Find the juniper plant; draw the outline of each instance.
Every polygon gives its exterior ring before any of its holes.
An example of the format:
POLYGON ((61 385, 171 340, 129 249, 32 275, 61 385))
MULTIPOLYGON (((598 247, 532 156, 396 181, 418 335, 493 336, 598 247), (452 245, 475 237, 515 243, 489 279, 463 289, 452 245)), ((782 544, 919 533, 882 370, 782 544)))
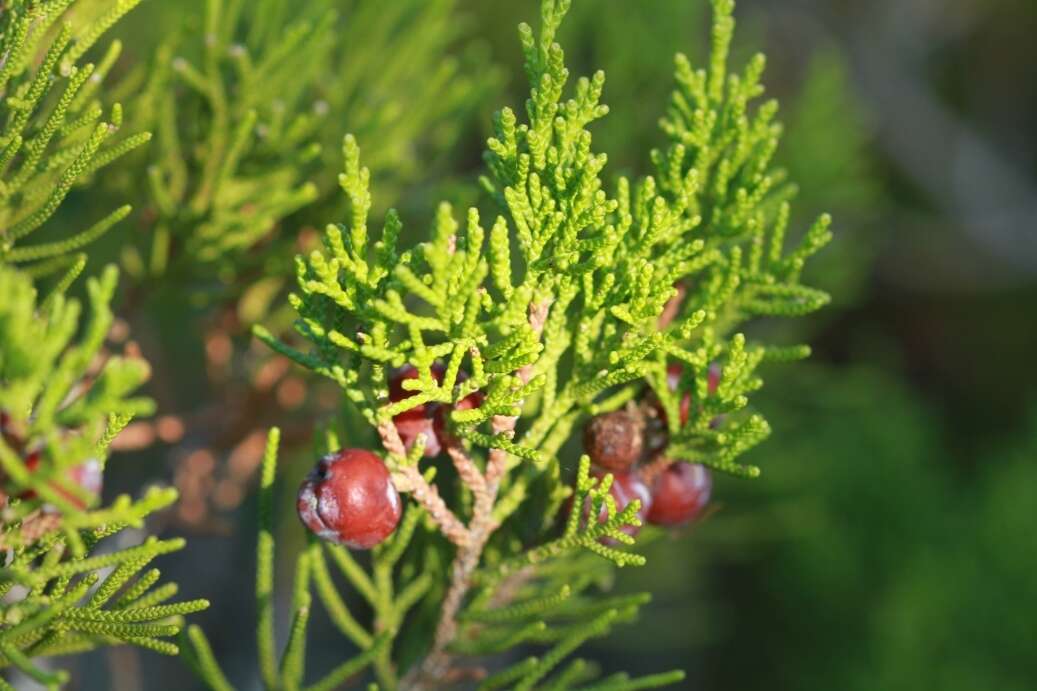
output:
POLYGON ((124 264, 135 275, 166 273, 170 263, 180 281, 190 277, 199 298, 234 297, 261 274, 268 296, 270 283, 290 274, 289 249, 275 237, 281 221, 306 206, 328 199, 335 181, 324 173, 325 146, 343 122, 356 131, 371 132, 380 144, 376 168, 391 184, 409 179, 418 168, 415 156, 431 142, 445 150, 494 78, 491 69, 478 78, 460 75, 458 60, 446 53, 461 29, 452 0, 394 2, 311 0, 262 0, 249 6, 238 0, 199 0, 176 12, 174 29, 158 48, 151 64, 138 66, 113 93, 134 103, 131 129, 156 131, 157 143, 149 152, 145 220, 153 229, 143 254, 133 244, 124 249, 124 264), (415 65, 436 65, 431 71, 413 69, 415 65))
MULTIPOLYGON (((756 477, 760 470, 739 458, 771 432, 766 420, 748 405, 765 363, 807 357, 807 346, 764 344, 741 330, 758 317, 799 316, 823 307, 829 297, 799 281, 806 260, 831 239, 825 215, 787 248, 786 233, 792 188, 772 163, 780 134, 774 101, 759 102, 764 58, 756 55, 739 73, 728 73, 728 50, 734 26, 731 0, 715 0, 711 55, 707 69, 695 70, 683 55, 676 56, 676 87, 661 125, 668 143, 651 154, 654 175, 604 184, 605 155, 593 151, 589 126, 608 112, 600 102, 605 75, 579 79, 570 98, 563 97, 569 76, 556 35, 569 0, 543 0, 540 33, 523 24, 519 31, 531 90, 523 118, 509 107, 496 114, 482 186, 499 212, 488 231, 475 207, 459 222, 449 204, 440 206, 428 241, 400 250, 400 217, 390 210, 376 239, 368 228, 370 171, 361 165, 357 141, 346 136, 341 186, 350 203, 349 223, 327 227, 322 248, 296 259, 299 292, 289 297, 306 350, 256 327, 256 336, 304 367, 339 384, 346 404, 377 430, 396 488, 412 498, 396 537, 373 553, 371 577, 342 548, 312 545, 299 560, 295 618, 280 674, 275 676, 271 637, 260 628, 267 686, 299 686, 310 580, 341 631, 364 651, 349 673, 370 661, 385 688, 427 688, 482 674, 479 659, 524 644, 549 646, 545 652, 482 678, 482 688, 646 688, 680 680, 678 672, 632 681, 622 675, 594 682, 595 668, 580 659, 558 668, 584 641, 634 617, 645 596, 602 597, 610 567, 643 564, 623 526, 639 525, 637 500, 620 509, 609 491, 613 477, 592 477, 587 456, 573 468, 563 447, 580 421, 650 394, 659 401, 667 427, 661 457, 687 459, 740 477, 756 477), (420 468, 427 434, 407 449, 393 418, 432 403, 451 409, 441 439, 451 463, 420 468), (326 551, 375 610, 371 631, 360 628, 321 566, 326 551), (388 375, 407 364, 417 375, 403 380, 404 398, 390 398, 388 375), (563 511, 567 497, 603 521, 581 521, 581 510, 563 511), (671 391, 666 370, 680 363, 682 384, 671 391), (679 392, 691 392, 696 404, 682 417, 679 392), (478 406, 456 405, 480 391, 478 406)), ((260 596, 269 592, 269 537, 260 535, 260 596)), ((197 664, 212 687, 227 688, 206 662, 197 664)), ((206 646, 196 631, 195 659, 205 659, 206 646)), ((264 487, 273 481, 272 463, 266 464, 264 487)))
POLYGON ((82 58, 110 26, 140 1, 135 0, 101 3, 88 0, 15 0, 6 4, 0 16, 0 161, 0 262, 26 264, 33 277, 65 270, 67 283, 81 270, 86 256, 76 251, 96 239, 129 214, 130 208, 124 205, 80 231, 52 241, 25 245, 26 238, 40 229, 53 214, 74 185, 82 183, 123 155, 147 141, 151 135, 146 130, 127 137, 119 136, 124 112, 116 101, 107 111, 101 105, 98 89, 121 51, 120 43, 113 42, 97 63, 80 64, 82 58))
MULTIPOLYGON (((226 344, 226 360, 182 363, 178 346, 159 343, 148 353, 161 371, 196 377, 187 396, 173 398, 170 386, 162 390, 160 404, 167 413, 178 415, 195 434, 196 446, 222 459, 262 433, 288 406, 279 395, 280 373, 270 382, 267 375, 282 363, 263 347, 243 348, 250 325, 261 318, 278 335, 290 327, 292 316, 282 297, 292 278, 292 252, 318 243, 316 230, 292 236, 279 231, 284 223, 308 225, 311 218, 330 218, 342 202, 335 192, 342 123, 366 135, 379 152, 372 164, 382 186, 394 190, 414 182, 417 171, 430 175, 426 187, 451 179, 443 163, 454 160, 452 145, 497 77, 485 62, 467 76, 460 67, 479 57, 478 46, 469 44, 455 0, 321 0, 287 1, 189 0, 167 9, 160 43, 153 57, 126 71, 108 99, 128 103, 126 129, 132 132, 154 130, 157 140, 110 177, 106 189, 144 200, 134 240, 122 246, 122 264, 132 278, 122 314, 132 323, 160 310, 169 319, 201 323, 209 343, 226 344), (198 410, 199 400, 246 400, 243 406, 214 406, 215 413, 198 410)), ((180 515, 197 527, 229 508, 196 482, 185 490, 180 515)), ((285 428, 285 445, 309 438, 308 424, 285 428)), ((247 478, 233 476, 222 463, 213 474, 230 478, 244 488, 247 478)), ((424 199, 425 187, 409 187, 410 199, 424 199)))
MULTIPOLYGON (((122 206, 87 229, 55 240, 24 245, 25 238, 44 227, 71 189, 150 138, 147 132, 121 137, 122 109, 116 102, 105 112, 98 89, 121 51, 114 41, 97 64, 80 62, 105 31, 139 1, 93 2, 89 0, 14 0, 0 14, 0 297, 0 667, 14 669, 47 688, 56 688, 67 680, 67 673, 53 670, 42 658, 124 643, 175 656, 178 647, 167 639, 178 631, 181 616, 208 606, 204 600, 167 603, 177 590, 172 582, 156 587, 161 573, 147 567, 158 556, 182 548, 182 541, 149 538, 137 546, 127 546, 126 527, 142 527, 146 516, 175 502, 176 491, 154 488, 136 500, 124 495, 101 507, 100 485, 112 441, 134 416, 152 412, 152 401, 132 394, 149 376, 148 364, 138 356, 114 356, 104 342, 114 319, 110 306, 118 273, 111 266, 86 284, 91 320, 81 324, 81 302, 65 297, 68 288, 85 266, 87 256, 79 251, 129 214, 130 207, 122 206), (33 280, 62 271, 44 298, 33 280)), ((0 688, 14 688, 1 679, 0 688)))
MULTIPOLYGON (((147 181, 154 230, 146 257, 128 248, 123 261, 137 276, 162 273, 177 259, 180 278, 200 279, 233 298, 259 274, 279 282, 289 240, 271 242, 272 231, 307 204, 325 215, 335 206, 321 173, 329 122, 343 121, 377 153, 362 166, 356 137, 345 137, 341 176, 349 223, 328 226, 321 247, 295 261, 298 292, 288 297, 299 337, 254 331, 271 348, 339 386, 346 415, 364 420, 371 432, 324 430, 319 453, 377 437, 395 488, 410 498, 393 535, 364 558, 314 537, 296 561, 292 623, 280 656, 273 622, 274 498, 280 432, 271 431, 262 467, 256 583, 260 677, 269 689, 303 689, 309 616, 316 598, 357 654, 304 688, 333 689, 370 666, 381 688, 434 688, 473 679, 481 688, 630 689, 667 685, 684 678, 679 670, 646 677, 608 676, 574 654, 584 642, 634 619, 649 594, 608 594, 615 567, 643 565, 630 528, 640 526, 640 501, 617 502, 614 475, 600 473, 567 445, 579 423, 602 413, 656 406, 655 421, 663 427, 646 474, 677 458, 746 478, 760 474, 742 456, 770 433, 768 423, 748 402, 766 363, 806 357, 804 345, 774 345, 747 335, 759 317, 799 316, 823 307, 829 297, 800 281, 805 262, 830 239, 827 216, 787 243, 792 186, 773 162, 780 134, 774 101, 761 101, 762 55, 732 74, 726 63, 734 25, 731 0, 715 0, 711 58, 704 70, 677 56, 675 89, 661 125, 667 141, 650 155, 654 174, 636 179, 605 177, 606 156, 593 150, 590 126, 605 115, 603 73, 577 80, 570 92, 564 53, 555 39, 570 0, 542 0, 541 30, 519 27, 530 93, 522 114, 506 107, 495 115, 481 186, 489 213, 471 207, 460 222, 449 204, 440 205, 427 241, 402 249, 400 216, 390 209, 379 234, 369 231, 372 175, 390 184, 427 170, 425 145, 446 148, 480 90, 449 61, 430 77, 409 75, 408 65, 436 63, 456 36, 452 2, 353 2, 345 29, 327 0, 260 0, 249 13, 241 0, 205 0, 201 33, 184 28, 159 48, 153 65, 123 79, 123 95, 142 90, 127 124, 117 98, 97 91, 122 49, 114 42, 96 65, 79 63, 104 32, 140 0, 13 0, 0 15, 0 296, 0 662, 53 689, 66 680, 39 658, 120 642, 174 655, 182 616, 208 606, 202 599, 167 605, 177 589, 147 565, 183 542, 150 538, 133 548, 111 538, 176 500, 176 492, 160 488, 101 507, 98 484, 113 440, 134 416, 152 412, 150 400, 133 395, 149 374, 141 357, 113 355, 106 343, 117 271, 110 267, 85 284, 92 319, 80 325, 80 303, 65 294, 86 260, 77 251, 130 212, 123 206, 86 230, 53 242, 20 244, 49 219, 72 187, 158 133, 147 181), (422 435, 401 437, 400 416, 433 409, 438 416, 422 435), (362 55, 338 50, 341 31, 368 42, 362 55), (371 616, 359 615, 339 586, 343 580, 366 601, 371 616), (66 272, 45 295, 32 279, 61 269, 66 272), (502 664, 491 657, 519 648, 536 652, 502 664)), ((185 658, 210 688, 231 689, 201 629, 191 627, 182 638, 185 658)))
POLYGON ((161 576, 156 569, 145 570, 157 556, 180 549, 183 541, 148 539, 132 548, 111 537, 128 527, 141 527, 146 516, 176 501, 175 490, 154 488, 135 500, 122 495, 107 506, 99 507, 99 482, 109 455, 109 444, 134 415, 150 413, 152 401, 131 395, 148 376, 148 365, 138 357, 121 357, 107 352, 104 342, 113 318, 109 306, 117 279, 114 266, 86 283, 92 317, 80 325, 80 303, 56 291, 41 301, 27 274, 0 264, 0 398, 0 507, 2 555, 0 565, 0 667, 13 667, 47 688, 55 688, 67 679, 66 673, 48 671, 37 659, 124 642, 165 654, 177 654, 177 646, 166 639, 178 632, 180 616, 208 606, 204 599, 167 604, 176 591, 175 583, 154 587, 161 576))

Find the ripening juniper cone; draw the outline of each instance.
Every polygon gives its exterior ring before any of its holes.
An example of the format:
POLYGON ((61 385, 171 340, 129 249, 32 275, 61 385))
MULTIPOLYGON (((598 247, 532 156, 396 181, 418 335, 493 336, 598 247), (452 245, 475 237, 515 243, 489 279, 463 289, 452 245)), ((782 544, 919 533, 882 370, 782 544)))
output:
POLYGON ((304 525, 320 538, 355 549, 369 549, 381 543, 396 529, 402 513, 401 499, 381 458, 368 450, 360 449, 343 449, 322 458, 300 486, 297 499, 297 510, 304 525))
MULTIPOLYGON (((430 403, 419 405, 392 418, 404 447, 410 450, 421 434, 425 435, 425 458, 432 458, 440 454, 448 440, 447 416, 452 408, 440 404, 430 403)), ((389 399, 391 403, 397 403, 406 398, 413 396, 415 392, 403 388, 403 381, 411 379, 418 379, 418 368, 408 363, 397 369, 389 380, 389 399)), ((462 398, 453 406, 453 410, 470 410, 482 405, 483 394, 478 390, 462 398)), ((442 384, 446 368, 441 362, 435 362, 429 367, 432 378, 438 384, 442 384)), ((457 373, 456 385, 468 380, 468 372, 461 368, 457 373)))
POLYGON ((673 526, 684 524, 699 516, 710 499, 712 484, 710 471, 704 465, 678 461, 674 461, 654 479, 651 490, 652 502, 647 514, 648 522, 656 525, 673 526))
MULTIPOLYGON (((441 448, 433 427, 433 404, 422 404, 393 417, 393 421, 407 450, 411 448, 420 434, 426 434, 424 454, 427 458, 440 454, 441 448)), ((395 372, 389 380, 389 401, 395 403, 415 395, 415 392, 403 389, 403 381, 410 379, 417 379, 420 375, 414 366, 408 364, 395 372)), ((437 383, 442 382, 443 370, 442 366, 433 365, 430 370, 437 383)))
MULTIPOLYGON (((393 421, 407 451, 411 448, 420 434, 426 434, 424 456, 429 458, 438 456, 447 440, 447 430, 446 417, 450 408, 436 403, 425 403, 394 416, 393 421)), ((389 380, 389 401, 395 403, 415 395, 416 392, 403 388, 403 382, 408 379, 416 379, 420 376, 417 368, 409 364, 396 371, 389 380)), ((454 408, 460 410, 475 408, 482 404, 483 396, 480 392, 473 392, 457 403, 454 408)), ((430 368, 432 377, 438 384, 442 383, 446 367, 440 363, 434 363, 430 368)), ((468 379, 467 373, 460 369, 456 378, 456 383, 461 383, 468 379)))
POLYGON ((620 410, 596 416, 589 421, 584 430, 584 448, 593 463, 602 468, 616 472, 626 471, 640 458, 643 447, 643 422, 635 413, 620 410))

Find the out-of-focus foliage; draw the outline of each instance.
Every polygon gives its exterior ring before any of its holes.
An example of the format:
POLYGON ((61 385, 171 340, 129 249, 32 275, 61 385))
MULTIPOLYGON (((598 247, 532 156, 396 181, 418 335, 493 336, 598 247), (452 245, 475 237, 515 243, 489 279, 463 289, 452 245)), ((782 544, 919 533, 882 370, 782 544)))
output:
POLYGON ((453 0, 382 2, 374 1, 288 0, 190 0, 174 14, 153 59, 139 64, 123 79, 114 95, 132 104, 130 128, 156 131, 156 143, 147 151, 148 162, 133 160, 128 171, 147 165, 147 176, 124 175, 123 184, 139 183, 132 195, 146 198, 141 242, 124 249, 123 261, 134 276, 170 274, 182 291, 185 280, 201 297, 235 297, 259 280, 253 300, 269 301, 276 292, 276 282, 291 269, 283 257, 293 241, 277 234, 282 220, 308 206, 323 203, 334 189, 337 145, 345 129, 370 136, 374 174, 394 191, 417 176, 435 176, 475 108, 496 78, 493 70, 461 69, 478 57, 471 53, 458 57, 454 52, 465 31, 453 0))
POLYGON ((106 30, 140 0, 123 0, 111 3, 65 0, 46 2, 13 0, 0 9, 0 188, 0 262, 29 264, 34 277, 64 270, 69 272, 66 282, 81 270, 85 256, 74 252, 98 238, 131 211, 125 205, 85 228, 80 218, 54 240, 26 245, 25 240, 51 219, 71 189, 92 179, 96 173, 151 137, 144 129, 129 137, 119 134, 124 114, 118 102, 113 103, 106 116, 98 89, 122 50, 118 40, 112 43, 97 64, 82 61, 83 56, 106 30))
POLYGON ((174 583, 151 589, 159 578, 158 570, 143 571, 156 556, 183 548, 183 540, 160 541, 149 537, 141 546, 116 548, 104 539, 128 527, 142 527, 144 518, 176 500, 175 490, 154 488, 137 501, 123 494, 108 506, 96 508, 110 443, 134 415, 151 412, 151 400, 131 396, 148 374, 147 364, 139 359, 112 356, 102 348, 113 317, 109 307, 117 272, 110 266, 100 279, 88 280, 91 320, 80 328, 80 304, 56 292, 41 302, 28 275, 0 264, 0 506, 0 546, 0 668, 14 668, 51 689, 67 681, 67 673, 49 671, 38 659, 124 642, 174 656, 179 648, 165 639, 179 631, 178 617, 207 607, 204 599, 164 605, 177 591, 174 583))
POLYGON ((810 276, 828 287, 834 297, 835 310, 857 304, 864 293, 880 245, 888 239, 885 230, 880 224, 880 220, 890 202, 888 193, 879 177, 869 146, 866 112, 853 93, 844 59, 831 47, 814 55, 807 67, 802 89, 793 100, 780 160, 799 187, 798 207, 814 214, 818 209, 833 209, 840 219, 843 230, 839 241, 811 267, 810 276))
POLYGON ((769 514, 777 540, 740 568, 765 571, 768 579, 743 590, 736 627, 743 643, 759 651, 758 663, 751 668, 736 668, 728 657, 717 663, 717 675, 728 684, 752 687, 766 680, 787 688, 914 689, 928 685, 949 689, 1027 689, 1037 670, 1029 643, 1037 633, 1032 613, 1037 607, 1037 586, 1029 575, 1037 565, 1037 548, 1030 534, 1027 496, 1037 480, 1035 420, 1028 436, 991 449, 974 468, 957 476, 946 473, 950 450, 943 445, 940 425, 906 389, 887 374, 863 368, 848 372, 805 368, 802 378, 785 382, 780 398, 811 401, 811 405, 787 409, 781 418, 793 432, 775 448, 769 514), (758 626, 750 612, 764 610, 781 626, 758 626))

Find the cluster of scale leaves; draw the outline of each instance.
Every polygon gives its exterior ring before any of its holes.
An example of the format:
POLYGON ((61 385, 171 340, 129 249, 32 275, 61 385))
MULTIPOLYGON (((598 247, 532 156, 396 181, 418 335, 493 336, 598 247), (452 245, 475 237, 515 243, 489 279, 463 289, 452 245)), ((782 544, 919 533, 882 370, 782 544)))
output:
POLYGON ((68 282, 81 270, 86 256, 76 252, 100 236, 131 212, 125 205, 87 228, 61 233, 58 239, 26 245, 25 239, 42 228, 74 186, 89 181, 98 171, 151 138, 147 131, 124 137, 120 132, 123 118, 121 106, 115 102, 105 114, 99 89, 121 50, 119 42, 112 43, 97 63, 82 63, 82 58, 109 27, 140 0, 103 3, 86 0, 12 0, 0 15, 0 198, 0 261, 28 265, 26 270, 36 277, 64 270, 68 282))
POLYGON ((0 293, 0 407, 5 421, 0 450, 3 491, 0 570, 0 667, 14 669, 50 689, 67 682, 68 674, 43 667, 36 660, 124 642, 166 654, 177 654, 178 647, 167 639, 179 632, 181 616, 208 606, 204 600, 168 603, 177 591, 174 583, 159 584, 160 572, 146 567, 158 556, 182 548, 182 541, 149 539, 136 547, 119 548, 104 541, 127 527, 141 527, 146 516, 175 502, 174 490, 153 488, 136 500, 123 494, 106 506, 72 480, 72 470, 86 463, 106 464, 109 444, 134 416, 152 412, 153 402, 133 394, 149 375, 146 361, 110 354, 105 341, 114 319, 110 307, 118 272, 111 266, 86 282, 87 318, 80 300, 66 298, 66 291, 86 265, 86 255, 79 251, 129 214, 129 206, 121 207, 85 230, 47 234, 53 239, 26 245, 25 238, 42 229, 74 186, 89 183, 97 172, 150 138, 147 132, 123 135, 121 105, 103 106, 102 83, 120 54, 121 44, 113 42, 95 65, 81 60, 111 26, 137 4, 138 0, 13 0, 0 13, 0 293), (60 272, 44 298, 37 278, 60 272), (39 461, 29 467, 25 450, 38 454, 39 461))
POLYGON ((683 57, 677 56, 677 88, 662 124, 671 141, 665 150, 652 152, 658 173, 632 184, 622 177, 609 197, 599 177, 606 157, 592 152, 588 124, 607 111, 598 101, 605 80, 601 73, 578 82, 574 99, 560 101, 568 73, 554 35, 566 7, 544 4, 544 28, 538 41, 527 26, 521 32, 532 88, 525 124, 507 107, 498 115, 487 158, 492 175, 483 182, 504 211, 487 234, 473 208, 462 228, 445 204, 436 216, 431 240, 405 252, 397 248, 401 222, 390 211, 379 241, 370 243, 367 222, 371 201, 368 170, 360 166, 356 141, 347 137, 342 185, 351 201, 351 223, 327 228, 324 247, 297 261, 300 293, 290 298, 299 315, 298 330, 316 347, 306 354, 261 336, 306 366, 336 380, 374 423, 431 401, 454 403, 478 388, 488 395, 481 408, 451 413, 460 435, 485 448, 503 448, 542 472, 582 416, 620 406, 650 386, 669 412, 676 412, 681 394, 665 386, 667 364, 682 363, 685 371, 681 387, 701 402, 683 426, 678 414, 670 414, 671 455, 691 458, 723 471, 752 476, 759 471, 734 460, 769 433, 765 420, 747 409, 748 394, 763 384, 756 368, 766 360, 796 359, 809 353, 805 346, 766 346, 749 340, 736 328, 757 316, 797 316, 822 307, 828 296, 798 281, 805 260, 829 240, 828 219, 823 217, 787 252, 784 247, 790 189, 769 166, 780 133, 773 101, 751 110, 748 103, 759 95, 763 58, 752 59, 741 76, 726 74, 727 47, 733 27, 730 2, 717 2, 710 70, 693 71, 683 57), (409 398, 385 406, 384 372, 408 362, 420 370, 409 398), (490 437, 481 426, 496 414, 522 414, 515 440, 490 437), (659 317, 679 284, 687 293, 674 320, 661 327, 659 317), (723 371, 716 394, 708 396, 707 371, 712 363, 723 371), (528 311, 544 307, 542 335, 528 326, 528 311), (448 363, 440 383, 428 368, 435 359, 448 363), (526 365, 532 369, 524 384, 513 373, 526 365), (457 375, 463 366, 471 376, 459 385, 457 375))
MULTIPOLYGON (((208 607, 205 599, 166 603, 178 592, 174 583, 155 586, 162 577, 158 569, 146 568, 155 557, 183 548, 183 539, 161 541, 151 537, 139 546, 89 556, 104 539, 129 524, 138 523, 146 514, 170 504, 176 497, 155 493, 132 506, 126 505, 96 528, 77 531, 75 541, 69 540, 69 533, 51 533, 9 554, 0 570, 0 590, 6 596, 0 609, 0 667, 14 667, 38 683, 54 689, 69 679, 65 671, 48 671, 33 660, 79 652, 106 645, 130 644, 167 655, 179 654, 179 647, 167 639, 180 633, 182 616, 208 607)), ((0 689, 14 688, 0 680, 0 689)))
POLYGON ((155 557, 182 548, 182 540, 161 541, 151 538, 135 548, 115 549, 101 541, 128 526, 141 527, 146 517, 176 500, 175 490, 154 488, 135 501, 124 494, 106 506, 84 511, 83 506, 97 501, 69 480, 68 470, 89 461, 105 464, 110 442, 133 416, 151 412, 152 401, 132 395, 149 373, 142 359, 105 356, 101 351, 113 317, 109 307, 117 281, 114 266, 86 282, 91 318, 82 324, 80 303, 56 291, 40 302, 37 289, 25 272, 0 263, 0 405, 5 414, 5 437, 0 439, 0 465, 5 479, 0 538, 4 550, 0 562, 0 667, 13 667, 51 689, 67 680, 66 673, 44 670, 33 659, 125 642, 166 654, 177 654, 177 646, 165 639, 179 632, 179 616, 207 607, 203 600, 166 604, 176 592, 175 584, 158 585, 158 570, 143 571, 155 557), (6 432, 14 432, 41 455, 38 467, 29 468, 6 432))
MULTIPOLYGON (((619 512, 608 491, 612 478, 592 479, 584 457, 573 480, 558 457, 576 425, 591 414, 612 410, 651 392, 669 415, 667 456, 698 462, 738 476, 755 477, 760 470, 737 460, 771 431, 763 416, 749 409, 749 395, 762 385, 760 365, 808 356, 806 345, 768 345, 748 338, 741 327, 761 317, 805 315, 825 305, 828 295, 799 281, 805 261, 831 239, 826 215, 788 244, 786 233, 793 187, 771 162, 781 133, 773 100, 758 104, 764 60, 758 55, 739 73, 728 73, 728 50, 734 26, 732 1, 715 0, 711 60, 706 70, 694 70, 682 55, 676 57, 676 88, 661 125, 667 144, 651 154, 655 174, 632 181, 619 177, 609 191, 602 179, 607 157, 593 151, 589 125, 608 113, 601 101, 603 73, 577 80, 573 97, 563 99, 569 75, 555 35, 569 4, 566 0, 543 0, 541 33, 519 27, 531 90, 523 118, 507 107, 496 116, 486 156, 489 173, 481 183, 500 211, 488 232, 474 208, 460 224, 447 204, 440 207, 429 240, 405 251, 398 246, 401 221, 390 211, 377 241, 368 231, 370 171, 360 165, 356 139, 347 136, 342 187, 350 200, 350 223, 327 227, 323 248, 297 259, 299 292, 289 298, 298 315, 297 330, 310 348, 280 341, 260 327, 256 334, 281 353, 337 383, 373 426, 428 402, 456 403, 477 389, 487 394, 480 408, 450 412, 450 427, 474 454, 502 448, 511 458, 494 514, 501 526, 485 551, 475 594, 461 613, 462 629, 452 651, 480 656, 526 644, 549 644, 547 651, 485 679, 484 688, 574 688, 597 673, 581 659, 555 670, 586 638, 606 634, 613 624, 633 618, 644 596, 604 598, 594 592, 607 587, 612 565, 641 564, 621 526, 636 523, 636 503, 619 512), (406 383, 410 397, 387 402, 386 374, 408 362, 419 375, 406 383), (497 415, 519 415, 516 433, 494 435, 489 421, 497 415), (566 497, 604 522, 581 520, 577 509, 558 525, 566 497), (685 422, 679 414, 680 397, 690 391, 696 404, 685 422), (678 392, 667 385, 667 368, 682 365, 678 392), (709 368, 720 368, 720 385, 710 393, 709 368), (431 372, 436 360, 446 364, 441 378, 431 372), (660 318, 681 297, 671 319, 660 318)), ((641 688, 675 682, 679 672, 644 679, 608 678, 580 688, 641 688)), ((459 482, 445 490, 463 516, 472 502, 459 482)))
POLYGON ((459 73, 459 61, 446 53, 461 32, 453 0, 382 2, 374 1, 290 0, 193 0, 170 20, 178 22, 148 63, 138 66, 111 94, 131 104, 130 128, 156 132, 156 144, 149 149, 147 189, 139 192, 150 200, 148 247, 125 247, 124 264, 135 275, 158 275, 170 270, 195 271, 197 295, 235 293, 260 276, 256 300, 270 301, 290 269, 290 244, 271 242, 282 220, 304 208, 327 199, 335 184, 325 173, 336 153, 326 154, 330 134, 345 124, 355 131, 368 133, 380 152, 373 165, 389 184, 399 184, 419 172, 430 173, 432 162, 417 164, 421 145, 430 140, 443 147, 454 139, 476 103, 495 79, 492 71, 473 79, 459 73))
MULTIPOLYGON (((37 290, 25 274, 0 264, 0 293, 6 297, 0 304, 0 408, 4 411, 7 426, 23 438, 26 448, 39 449, 43 459, 38 470, 30 473, 19 453, 8 441, 0 438, 0 465, 7 480, 7 491, 16 494, 32 491, 41 499, 20 502, 8 509, 21 518, 44 501, 75 515, 75 502, 69 500, 80 491, 64 476, 68 470, 92 459, 99 460, 115 431, 136 415, 150 413, 153 407, 151 400, 131 395, 150 374, 145 360, 100 354, 113 318, 109 305, 116 285, 117 270, 110 266, 99 278, 86 281, 90 308, 90 320, 81 326, 81 302, 67 298, 61 293, 52 293, 45 301, 37 301, 37 290)), ((70 520, 69 526, 86 517, 81 513, 70 520)))

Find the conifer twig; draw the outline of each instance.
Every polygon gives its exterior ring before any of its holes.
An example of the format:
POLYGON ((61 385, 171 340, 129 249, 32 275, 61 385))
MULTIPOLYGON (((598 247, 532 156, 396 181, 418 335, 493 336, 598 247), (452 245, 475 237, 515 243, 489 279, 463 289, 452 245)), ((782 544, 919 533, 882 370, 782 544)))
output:
POLYGON ((0 534, 0 550, 13 549, 36 542, 45 536, 59 529, 61 524, 61 518, 60 514, 45 513, 37 511, 23 518, 15 537, 10 533, 0 534))
POLYGON ((378 431, 384 447, 391 457, 398 461, 392 476, 393 482, 398 491, 409 493, 428 513, 431 518, 449 540, 460 547, 467 544, 470 538, 468 530, 452 511, 448 508, 435 487, 424 478, 416 467, 407 463, 404 445, 395 426, 390 422, 378 425, 378 431))
MULTIPOLYGON (((473 514, 467 530, 468 540, 459 546, 450 570, 451 574, 450 586, 444 599, 434 639, 432 651, 418 670, 414 682, 416 688, 421 688, 421 678, 441 679, 448 673, 450 661, 446 648, 457 636, 457 615, 472 585, 472 577, 481 560, 483 549, 498 524, 494 517, 494 510, 500 483, 507 471, 508 452, 499 448, 490 449, 485 476, 465 480, 466 475, 480 475, 472 460, 456 445, 450 445, 447 450, 462 476, 475 495, 473 514)), ((546 302, 538 302, 529 307, 529 324, 537 339, 541 337, 550 305, 546 302)), ((514 433, 517 416, 493 416, 491 425, 494 436, 514 433)), ((516 372, 523 384, 528 384, 532 376, 532 365, 525 365, 516 372)))
MULTIPOLYGON (((488 234, 473 207, 463 226, 446 203, 440 206, 429 241, 401 250, 399 217, 389 212, 379 240, 369 232, 370 174, 351 135, 345 141, 342 185, 353 211, 348 223, 328 225, 322 248, 296 259, 298 291, 291 296, 298 331, 313 347, 306 353, 257 329, 258 337, 302 366, 332 380, 377 430, 387 453, 384 461, 398 491, 408 492, 455 548, 434 539, 406 548, 414 524, 374 557, 374 630, 401 634, 401 647, 379 654, 374 667, 382 685, 414 690, 441 688, 471 667, 457 657, 496 654, 526 643, 551 645, 543 654, 486 677, 479 688, 572 688, 598 676, 580 660, 555 671, 583 642, 635 617, 648 595, 590 598, 584 591, 606 588, 606 566, 644 565, 646 557, 631 550, 643 499, 621 501, 613 492, 616 475, 592 469, 592 455, 583 454, 573 483, 557 456, 585 416, 653 404, 657 440, 648 472, 662 471, 665 459, 686 459, 734 475, 755 476, 759 470, 735 461, 771 431, 765 419, 748 408, 749 395, 764 384, 756 368, 766 361, 800 357, 803 349, 757 343, 735 329, 755 317, 802 315, 824 306, 828 295, 800 283, 802 266, 832 237, 824 215, 786 252, 789 189, 771 162, 780 132, 773 101, 748 107, 759 96, 763 57, 754 57, 739 76, 726 71, 734 0, 717 0, 709 69, 695 71, 683 55, 676 59, 677 87, 662 126, 670 145, 651 154, 656 174, 632 181, 620 177, 610 193, 601 175, 607 157, 592 150, 589 124, 609 112, 601 101, 604 73, 577 80, 573 98, 563 99, 569 72, 555 35, 571 0, 543 0, 540 36, 524 23, 519 31, 531 86, 525 121, 508 107, 496 115, 483 185, 502 211, 488 234), (430 432, 453 464, 463 493, 448 505, 433 482, 435 467, 419 470, 430 432), (398 601, 409 607, 420 600, 439 607, 431 642, 392 608, 396 585, 392 566, 403 552, 398 601), (414 661, 414 638, 430 652, 414 661), (410 667, 398 682, 395 666, 410 667), (444 590, 428 585, 438 574, 444 590)), ((645 688, 681 679, 673 674, 634 680, 608 677, 600 688, 645 688)))

